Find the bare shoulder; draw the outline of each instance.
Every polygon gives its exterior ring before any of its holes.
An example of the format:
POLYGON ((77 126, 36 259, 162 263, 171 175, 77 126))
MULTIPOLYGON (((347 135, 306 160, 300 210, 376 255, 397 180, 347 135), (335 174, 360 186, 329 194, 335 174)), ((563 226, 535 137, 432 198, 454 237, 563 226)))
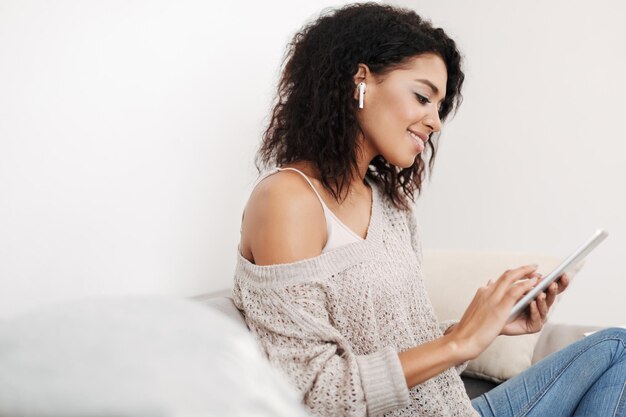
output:
POLYGON ((265 265, 290 263, 320 255, 327 238, 324 214, 320 203, 314 191, 302 176, 292 171, 282 171, 265 178, 253 190, 246 206, 242 224, 241 243, 241 254, 256 265, 265 265))

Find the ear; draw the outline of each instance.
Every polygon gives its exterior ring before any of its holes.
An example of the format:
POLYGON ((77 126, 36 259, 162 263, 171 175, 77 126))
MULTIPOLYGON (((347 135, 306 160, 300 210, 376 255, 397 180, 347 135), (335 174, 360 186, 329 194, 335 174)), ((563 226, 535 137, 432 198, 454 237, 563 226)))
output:
POLYGON ((371 71, 370 71, 368 66, 365 64, 360 63, 354 76, 354 81, 355 85, 357 85, 361 82, 365 81, 365 79, 369 76, 371 76, 371 71))
POLYGON ((363 64, 358 64, 358 68, 353 78, 355 87, 354 91, 354 98, 358 101, 358 84, 361 82, 365 82, 372 77, 371 71, 369 69, 367 65, 363 64))

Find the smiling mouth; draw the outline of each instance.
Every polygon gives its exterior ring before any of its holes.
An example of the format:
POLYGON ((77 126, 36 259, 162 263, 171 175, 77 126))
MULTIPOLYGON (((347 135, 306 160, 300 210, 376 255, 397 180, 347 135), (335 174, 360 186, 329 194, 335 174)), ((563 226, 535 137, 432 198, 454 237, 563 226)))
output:
POLYGON ((425 143, 428 139, 428 137, 426 135, 422 134, 421 133, 419 137, 416 133, 412 132, 414 131, 406 130, 408 131, 410 136, 414 139, 425 144, 425 143), (424 137, 420 136, 423 135, 424 137))

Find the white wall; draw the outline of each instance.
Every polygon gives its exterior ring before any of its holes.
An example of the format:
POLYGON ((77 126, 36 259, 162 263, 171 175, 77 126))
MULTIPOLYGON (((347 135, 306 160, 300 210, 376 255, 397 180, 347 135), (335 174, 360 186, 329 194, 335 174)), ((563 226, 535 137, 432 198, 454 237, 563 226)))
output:
POLYGON ((433 176, 417 205, 423 231, 424 246, 433 249, 505 250, 544 253, 564 258, 601 226, 611 234, 589 257, 583 269, 554 312, 552 320, 561 322, 616 325, 626 325, 626 275, 621 264, 626 252, 626 195, 624 191, 626 142, 624 131, 624 109, 626 62, 626 25, 626 5, 608 0, 594 3, 557 1, 505 2, 495 1, 467 2, 405 1, 395 3, 413 7, 449 32, 458 42, 465 56, 466 70, 465 100, 458 114, 445 128, 433 176))
MULTIPOLYGON (((238 2, 236 7, 200 1, 111 1, 107 2, 2 0, 0 4, 0 317, 50 302, 91 294, 160 293, 191 295, 227 287, 232 280, 241 211, 256 172, 251 161, 269 110, 282 54, 293 32, 331 2, 238 2)), ((528 2, 506 5, 494 0, 470 4, 426 0, 399 4, 412 6, 456 37, 466 56, 467 79, 464 105, 443 136, 435 174, 418 205, 426 248, 442 248, 534 251, 564 255, 600 225, 612 233, 590 260, 554 316, 560 321, 626 325, 626 309, 617 303, 626 290, 619 261, 626 245, 625 199, 618 180, 625 175, 619 159, 624 152, 619 113, 625 87, 620 79, 626 65, 623 49, 625 8, 616 2, 600 1, 594 8, 563 2, 528 2)))
POLYGON ((284 47, 304 21, 333 3, 318 0, 296 3, 288 1, 220 3, 204 1, 164 1, 0 0, 0 316, 18 312, 39 304, 91 294, 154 293, 192 295, 224 288, 231 284, 242 208, 256 172, 252 160, 271 101, 284 47))

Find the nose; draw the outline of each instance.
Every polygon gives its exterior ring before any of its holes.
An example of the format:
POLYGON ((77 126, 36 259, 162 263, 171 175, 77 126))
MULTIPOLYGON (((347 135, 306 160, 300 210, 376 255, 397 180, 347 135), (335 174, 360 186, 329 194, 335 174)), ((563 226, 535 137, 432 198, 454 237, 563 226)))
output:
POLYGON ((441 129, 441 121, 440 119, 438 110, 435 109, 434 111, 430 112, 429 113, 425 118, 423 122, 424 124, 430 128, 432 132, 439 132, 441 129))

